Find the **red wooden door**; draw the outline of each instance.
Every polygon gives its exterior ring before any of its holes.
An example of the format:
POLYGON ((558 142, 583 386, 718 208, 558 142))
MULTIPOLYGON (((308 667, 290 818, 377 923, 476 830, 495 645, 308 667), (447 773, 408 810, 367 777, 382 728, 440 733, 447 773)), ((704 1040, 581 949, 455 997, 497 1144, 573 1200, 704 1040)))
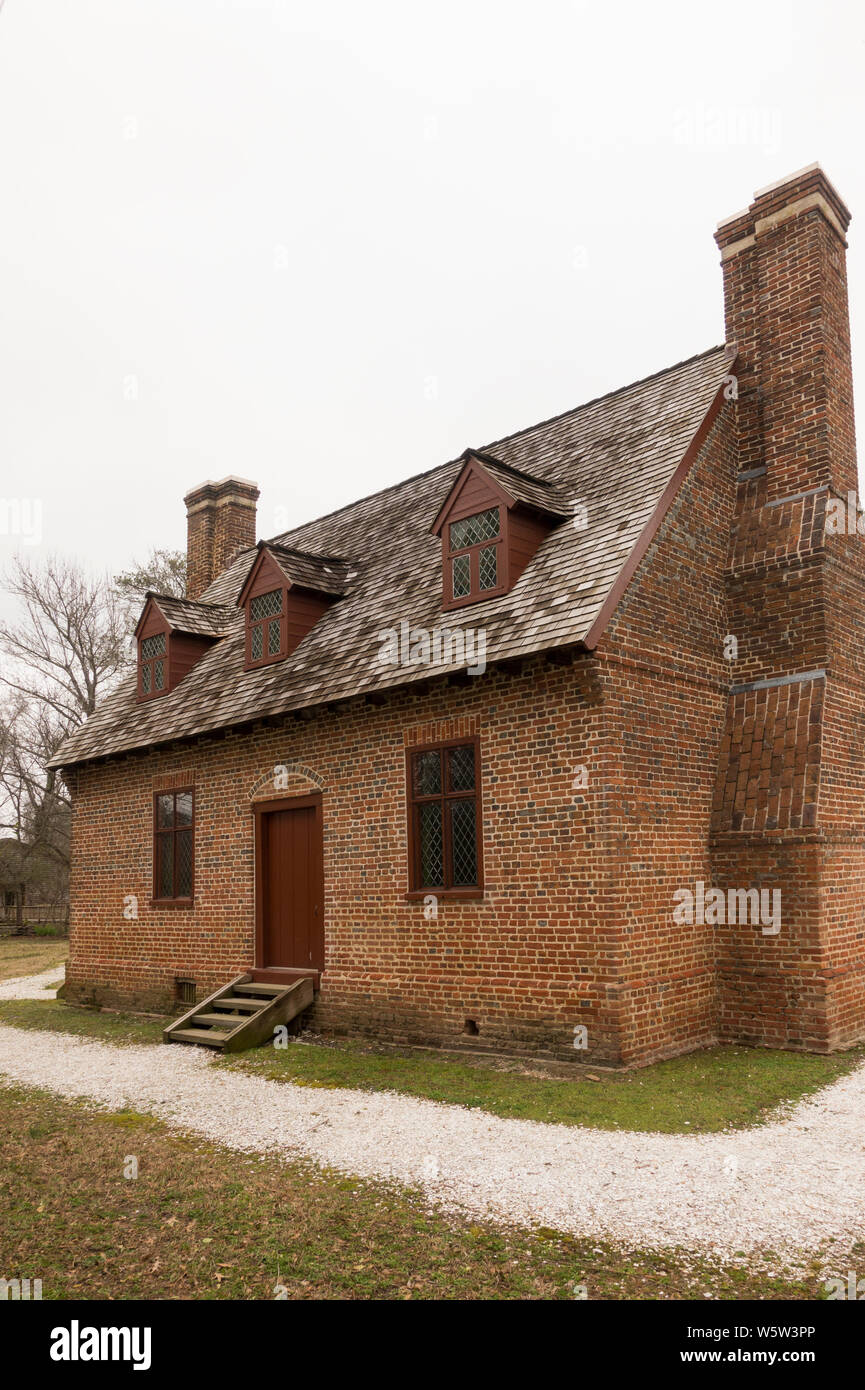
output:
POLYGON ((323 970, 324 964, 321 801, 317 796, 281 801, 256 813, 258 828, 258 968, 283 967, 323 970))

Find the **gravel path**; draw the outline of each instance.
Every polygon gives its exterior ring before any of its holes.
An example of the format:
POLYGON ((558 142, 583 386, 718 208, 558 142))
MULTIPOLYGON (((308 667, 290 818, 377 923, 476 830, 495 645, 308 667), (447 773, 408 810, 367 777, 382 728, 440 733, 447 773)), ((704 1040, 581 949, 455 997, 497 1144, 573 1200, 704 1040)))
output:
POLYGON ((50 999, 56 997, 56 987, 62 983, 65 977, 65 964, 34 975, 15 978, 0 982, 0 999, 50 999))
POLYGON ((821 1248, 842 1256, 855 1240, 865 1238, 865 1067, 838 1081, 772 1124, 722 1135, 685 1136, 607 1132, 501 1118, 452 1106, 393 1094, 297 1087, 218 1069, 204 1049, 176 1046, 118 1047, 57 1033, 27 1031, 0 1026, 0 1072, 10 1081, 41 1088, 111 1109, 136 1109, 232 1149, 303 1157, 348 1173, 416 1186, 437 1206, 516 1225, 539 1224, 575 1234, 600 1236, 643 1247, 683 1246, 727 1256, 768 1247, 790 1258, 821 1248))

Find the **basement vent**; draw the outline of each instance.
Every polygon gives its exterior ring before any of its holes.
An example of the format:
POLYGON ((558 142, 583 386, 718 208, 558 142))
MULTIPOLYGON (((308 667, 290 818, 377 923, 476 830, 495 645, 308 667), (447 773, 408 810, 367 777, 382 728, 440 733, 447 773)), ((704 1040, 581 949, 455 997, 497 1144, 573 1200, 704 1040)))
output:
POLYGON ((196 982, 191 979, 178 978, 175 979, 175 997, 179 1002, 187 1004, 194 1004, 196 1001, 196 982))
POLYGON ((463 1032, 464 1035, 473 1036, 479 1036, 479 1028, 477 1023, 474 1019, 467 1018, 464 1023, 463 1032))

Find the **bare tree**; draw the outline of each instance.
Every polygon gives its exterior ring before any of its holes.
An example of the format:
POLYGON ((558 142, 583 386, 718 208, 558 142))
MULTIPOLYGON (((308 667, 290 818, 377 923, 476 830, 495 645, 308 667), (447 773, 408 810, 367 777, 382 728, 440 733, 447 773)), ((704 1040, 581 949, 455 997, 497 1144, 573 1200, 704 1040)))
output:
POLYGON ((19 600, 21 615, 17 622, 0 623, 0 685, 6 694, 0 719, 2 758, 0 765, 0 827, 11 832, 26 857, 44 864, 46 858, 68 868, 70 808, 63 782, 45 766, 64 739, 94 711, 99 697, 117 681, 131 661, 127 612, 109 579, 92 577, 72 561, 54 556, 39 565, 16 558, 6 579, 6 591, 19 600))
POLYGON ((127 607, 133 626, 143 604, 147 591, 183 598, 186 593, 186 557, 183 552, 162 548, 153 548, 145 564, 134 562, 132 568, 115 576, 114 584, 117 592, 127 607))
POLYGON ((185 557, 168 549, 154 549, 146 563, 137 565, 113 578, 93 577, 73 561, 55 556, 38 565, 16 558, 4 584, 7 592, 18 600, 21 616, 17 622, 0 623, 0 689, 6 695, 0 708, 0 829, 10 831, 21 850, 23 866, 29 859, 43 871, 46 861, 69 867, 70 806, 64 785, 46 765, 66 737, 92 714, 99 700, 130 666, 133 656, 131 637, 147 589, 182 596, 185 591, 185 557))
POLYGON ((23 605, 23 618, 17 623, 0 623, 0 650, 6 659, 0 672, 0 680, 8 691, 53 712, 58 741, 93 712, 99 696, 130 663, 127 621, 122 603, 106 578, 91 578, 78 564, 57 556, 37 565, 16 557, 4 588, 23 605))

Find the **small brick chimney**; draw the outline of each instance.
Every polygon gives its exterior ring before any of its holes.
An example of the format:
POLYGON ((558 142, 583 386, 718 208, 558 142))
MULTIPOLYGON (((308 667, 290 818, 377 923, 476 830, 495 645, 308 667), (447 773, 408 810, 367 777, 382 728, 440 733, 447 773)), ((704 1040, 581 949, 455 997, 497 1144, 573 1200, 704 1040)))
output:
POLYGON ((188 528, 187 551, 187 597, 197 599, 228 565, 240 549, 253 547, 256 542, 256 504, 260 494, 256 483, 230 475, 218 482, 208 481, 192 489, 185 497, 188 528))

